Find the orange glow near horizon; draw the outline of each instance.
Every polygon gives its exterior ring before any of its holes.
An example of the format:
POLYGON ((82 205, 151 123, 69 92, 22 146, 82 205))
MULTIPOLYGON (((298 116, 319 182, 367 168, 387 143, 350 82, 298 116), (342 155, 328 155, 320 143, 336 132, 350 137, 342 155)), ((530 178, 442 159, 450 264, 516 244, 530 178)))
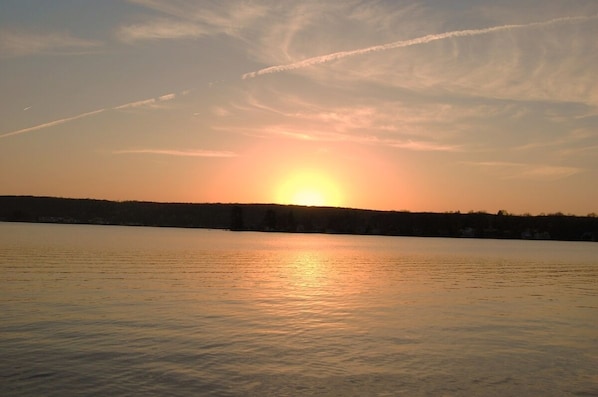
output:
POLYGON ((336 183, 320 172, 314 171, 302 171, 291 175, 279 186, 276 196, 279 203, 284 204, 290 204, 310 206, 342 206, 343 202, 339 189, 336 183))

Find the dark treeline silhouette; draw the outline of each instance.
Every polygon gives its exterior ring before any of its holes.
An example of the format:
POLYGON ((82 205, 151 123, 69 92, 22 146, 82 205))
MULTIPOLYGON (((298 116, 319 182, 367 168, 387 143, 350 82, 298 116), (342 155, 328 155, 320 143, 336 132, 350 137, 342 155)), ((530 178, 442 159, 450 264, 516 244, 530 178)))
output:
POLYGON ((342 208, 268 204, 211 204, 165 203, 129 201, 119 202, 103 200, 21 196, 0 196, 0 221, 121 225, 201 228, 226 229, 244 231, 291 232, 437 237, 454 237, 596 241, 598 237, 598 218, 593 214, 586 216, 565 215, 560 213, 544 215, 513 215, 503 211, 493 214, 482 212, 458 213, 419 213, 403 211, 382 211, 342 208))

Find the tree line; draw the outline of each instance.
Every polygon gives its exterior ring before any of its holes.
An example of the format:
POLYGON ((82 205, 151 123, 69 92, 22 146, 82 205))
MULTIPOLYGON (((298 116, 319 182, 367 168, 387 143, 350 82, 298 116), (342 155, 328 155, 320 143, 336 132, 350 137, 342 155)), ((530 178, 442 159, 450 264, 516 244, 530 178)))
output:
POLYGON ((324 233, 436 237, 453 237, 598 241, 598 217, 594 214, 583 216, 565 215, 561 213, 537 215, 514 215, 502 210, 495 214, 480 212, 462 213, 458 212, 442 213, 397 211, 384 211, 328 207, 310 207, 291 205, 265 204, 183 203, 165 203, 134 201, 117 201, 25 196, 0 196, 0 221, 120 225, 228 229, 238 231, 288 232, 299 233, 324 233))

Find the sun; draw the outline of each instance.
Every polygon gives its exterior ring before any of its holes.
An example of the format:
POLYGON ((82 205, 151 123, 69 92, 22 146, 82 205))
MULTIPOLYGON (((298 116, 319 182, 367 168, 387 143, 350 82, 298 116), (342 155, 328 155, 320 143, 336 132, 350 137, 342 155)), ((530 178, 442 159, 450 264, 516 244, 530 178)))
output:
POLYGON ((323 206, 327 204, 324 197, 319 191, 310 189, 311 188, 305 188, 307 189, 296 191, 291 200, 292 203, 297 204, 309 206, 323 206))
POLYGON ((277 202, 284 204, 289 204, 309 206, 341 206, 342 202, 338 187, 334 181, 319 171, 300 171, 287 176, 279 186, 277 194, 277 202))

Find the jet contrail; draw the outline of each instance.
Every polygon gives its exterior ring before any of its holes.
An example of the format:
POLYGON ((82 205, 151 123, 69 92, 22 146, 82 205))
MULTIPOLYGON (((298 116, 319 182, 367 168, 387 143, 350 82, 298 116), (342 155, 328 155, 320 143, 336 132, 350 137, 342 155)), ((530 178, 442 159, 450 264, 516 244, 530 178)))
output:
POLYGON ((25 133, 65 123, 75 120, 94 115, 102 112, 106 109, 99 109, 74 116, 53 121, 46 123, 23 129, 7 133, 0 135, 0 139, 6 137, 25 133))
POLYGON ((412 46, 455 37, 463 37, 481 35, 501 31, 516 29, 528 28, 592 19, 596 19, 598 15, 585 16, 563 17, 541 22, 535 22, 527 24, 518 24, 504 25, 480 29, 474 29, 455 31, 428 35, 413 39, 399 41, 348 51, 342 51, 315 57, 292 63, 267 67, 254 72, 250 72, 242 75, 243 79, 254 78, 261 75, 281 72, 303 68, 349 57, 371 53, 412 46))
MULTIPOLYGON (((131 102, 118 106, 106 109, 104 108, 79 114, 74 116, 60 119, 34 126, 6 133, 0 135, 0 139, 10 136, 17 135, 41 129, 65 123, 97 114, 109 109, 114 110, 118 110, 130 108, 134 108, 146 105, 151 105, 159 101, 168 101, 175 98, 177 94, 172 93, 153 98, 131 102)), ((31 108, 30 106, 23 110, 27 110, 31 108)))
POLYGON ((234 157, 237 155, 233 152, 227 151, 195 150, 181 150, 159 149, 130 149, 128 150, 118 150, 111 152, 114 154, 146 154, 169 155, 173 156, 196 157, 234 157))

